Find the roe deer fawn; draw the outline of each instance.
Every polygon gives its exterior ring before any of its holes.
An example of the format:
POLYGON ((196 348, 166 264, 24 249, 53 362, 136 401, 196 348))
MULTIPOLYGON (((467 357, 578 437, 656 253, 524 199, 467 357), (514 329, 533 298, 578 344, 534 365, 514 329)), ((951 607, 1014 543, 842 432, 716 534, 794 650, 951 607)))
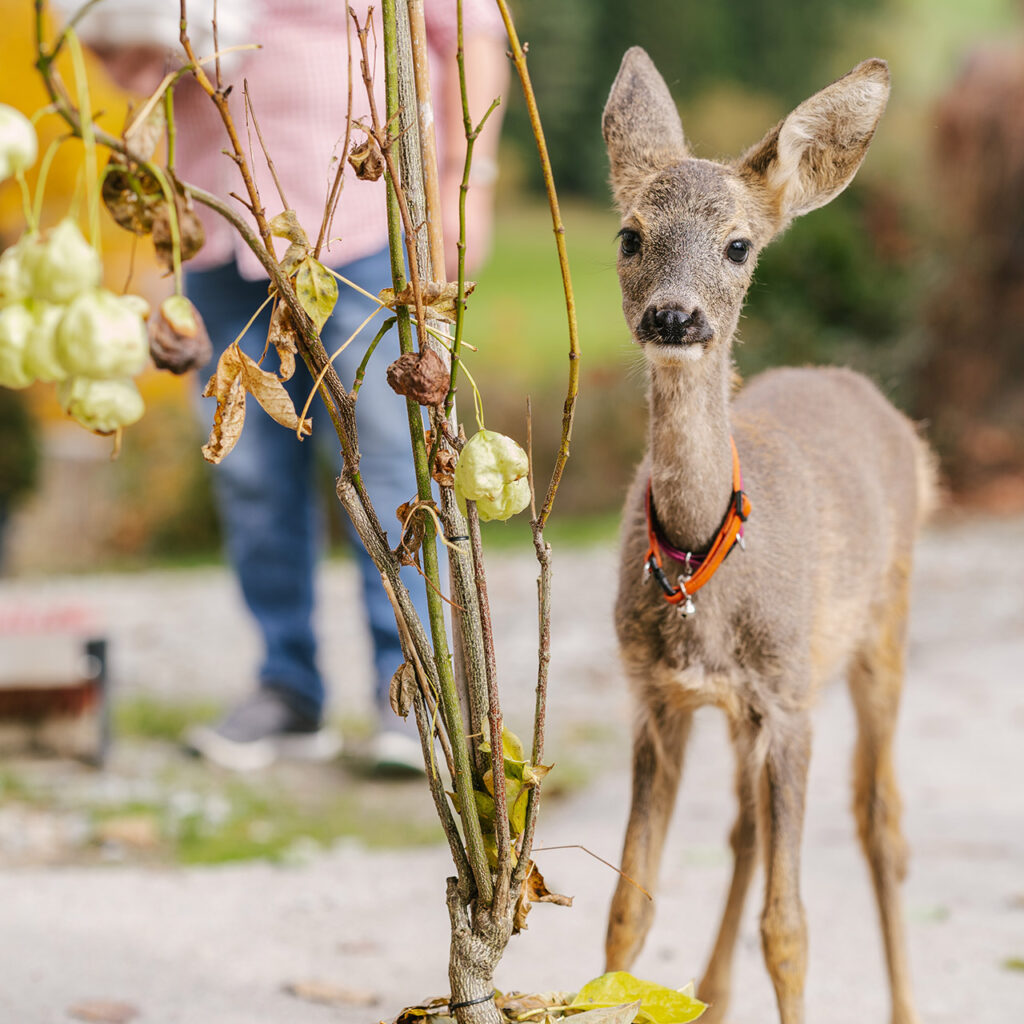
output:
MULTIPOLYGON (((618 266, 626 322, 643 351, 649 374, 649 448, 626 502, 615 619, 621 652, 636 703, 632 800, 622 862, 624 873, 653 890, 694 709, 709 703, 725 711, 735 752, 739 813, 730 839, 736 862, 724 914, 698 994, 711 1004, 706 1020, 721 1021, 728 996, 734 944, 760 841, 767 876, 761 939, 783 1024, 802 1022, 807 936, 799 889, 801 835, 811 737, 810 709, 817 689, 831 674, 846 670, 858 720, 854 794, 857 822, 878 902, 892 994, 892 1024, 914 1024, 898 886, 906 866, 892 748, 902 678, 912 544, 932 495, 932 459, 911 423, 865 378, 846 369, 779 369, 762 374, 733 397, 731 341, 758 252, 795 217, 824 204, 844 189, 860 165, 888 98, 888 68, 882 60, 868 60, 799 106, 738 160, 724 164, 691 157, 669 90, 643 49, 627 51, 602 116, 613 190, 623 218, 618 266)), ((608 970, 632 965, 652 921, 652 907, 635 885, 621 879, 611 905, 606 948, 608 970)))

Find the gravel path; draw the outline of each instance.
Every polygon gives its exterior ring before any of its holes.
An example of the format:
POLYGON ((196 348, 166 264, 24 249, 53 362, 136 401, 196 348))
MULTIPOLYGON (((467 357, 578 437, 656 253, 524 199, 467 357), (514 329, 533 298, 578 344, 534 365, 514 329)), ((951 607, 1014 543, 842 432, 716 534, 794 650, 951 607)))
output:
MULTIPOLYGON (((447 859, 442 848, 385 853, 343 844, 301 868, 255 863, 217 868, 160 870, 126 867, 11 870, 0 878, 0 1022, 32 1024, 67 1022, 66 1008, 88 998, 117 999, 138 1007, 140 1021, 158 1024, 355 1024, 393 1016, 400 1006, 444 991, 447 935, 441 894, 447 859), (284 984, 314 978, 375 997, 371 1006, 318 1006, 284 993, 284 984)), ((912 860, 905 892, 912 967, 923 1024, 1017 1024, 1024 1019, 1024 974, 1006 963, 1024 954, 1024 523, 974 521, 931 530, 920 546, 907 687, 898 750, 912 860)), ((84 604, 109 628, 120 692, 229 698, 247 688, 258 653, 225 573, 206 571, 10 582, 0 587, 0 604, 84 604)), ((858 1024, 889 1019, 874 907, 848 809, 852 716, 845 690, 837 685, 821 695, 805 839, 804 893, 812 939, 807 1014, 811 1024, 858 1024)), ((540 844, 581 843, 611 860, 618 856, 627 798, 626 722, 629 718, 609 627, 615 557, 600 549, 556 554, 556 611, 551 720, 558 727, 615 727, 623 737, 591 785, 542 820, 540 844)), ((730 757, 720 716, 701 712, 666 857, 657 919, 636 973, 677 985, 701 972, 730 870, 725 839, 731 819, 730 757)), ((538 854, 551 888, 575 895, 575 908, 536 907, 528 934, 514 941, 496 979, 500 988, 572 989, 600 971, 604 919, 615 876, 576 850, 538 854)), ((504 555, 491 560, 490 582, 498 629, 499 663, 508 685, 513 721, 528 714, 534 668, 534 564, 527 557, 504 555)), ((340 707, 357 711, 369 708, 365 639, 349 610, 355 585, 349 565, 333 564, 323 574, 325 664, 348 669, 331 680, 340 707)), ((751 902, 740 938, 732 1021, 773 1021, 772 998, 759 951, 756 901, 751 902)))

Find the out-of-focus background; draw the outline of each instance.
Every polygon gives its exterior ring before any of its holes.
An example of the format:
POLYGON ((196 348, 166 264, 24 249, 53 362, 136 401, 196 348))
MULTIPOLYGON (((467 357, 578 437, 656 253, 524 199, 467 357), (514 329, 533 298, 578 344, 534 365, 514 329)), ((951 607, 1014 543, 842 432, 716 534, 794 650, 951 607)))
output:
MULTIPOLYGON (((998 512, 1024 508, 1024 351, 1021 341, 1024 128, 1021 121, 1022 10, 1017 0, 844 0, 826 5, 790 0, 769 6, 746 0, 725 6, 661 0, 625 5, 606 0, 522 1, 516 5, 560 189, 575 284, 584 356, 578 425, 559 512, 607 533, 644 441, 642 372, 620 317, 614 273, 616 219, 608 197, 599 114, 623 50, 630 43, 645 45, 671 85, 694 151, 708 158, 735 155, 802 99, 870 54, 886 56, 893 71, 893 100, 854 187, 826 208, 798 222, 762 258, 741 325, 737 362, 744 375, 778 363, 839 362, 865 369, 909 414, 926 421, 957 503, 998 512)), ((149 413, 127 436, 120 460, 64 418, 46 386, 2 402, 4 488, 18 491, 6 544, 6 571, 26 573, 218 559, 219 539, 207 473, 197 452, 205 431, 190 405, 197 383, 154 372, 142 380, 149 413), (30 424, 13 405, 28 404, 30 424)), ((470 365, 482 388, 489 425, 523 437, 525 394, 532 395, 538 464, 546 466, 557 441, 566 361, 564 314, 549 224, 522 102, 514 88, 507 99, 496 244, 471 305, 469 335, 481 349, 470 365)), ((41 106, 45 97, 29 66, 30 4, 4 0, 0 99, 29 111, 41 106)), ((68 146, 55 162, 47 216, 61 217, 74 192, 75 146, 68 146)), ((108 285, 122 287, 130 257, 130 240, 107 220, 108 285)), ((125 102, 95 66, 96 105, 117 126, 125 102)), ((19 197, 13 180, 0 191, 0 235, 11 238, 19 223, 19 197)), ((135 285, 160 289, 142 244, 135 259, 135 285)), ((526 530, 513 527, 494 532, 527 542, 526 530)))
MULTIPOLYGON (((643 44, 669 82, 697 156, 730 157, 755 141, 794 105, 869 55, 886 57, 893 73, 892 100, 864 165, 848 192, 794 226, 760 260, 735 355, 744 376, 781 363, 840 363, 863 369, 924 428, 942 461, 949 505, 925 541, 906 736, 911 842, 925 855, 924 882, 910 892, 912 957, 919 971, 983 989, 979 1021, 1020 1020, 1023 894, 1004 878, 1021 848, 1010 756, 1024 713, 1010 684, 1020 679, 1024 590, 1019 571, 1024 503, 1024 10, 1019 0, 732 0, 728 5, 687 0, 517 0, 513 7, 529 60, 562 201, 584 358, 572 454, 550 529, 563 609, 557 618, 551 793, 579 798, 556 838, 578 842, 597 819, 613 859, 624 814, 626 705, 609 635, 614 539, 623 492, 644 446, 643 365, 623 326, 614 269, 618 223, 608 195, 599 114, 624 49, 643 44)), ((337 958, 377 985, 370 961, 419 955, 417 946, 385 947, 368 922, 383 912, 338 893, 331 878, 357 878, 365 865, 338 837, 378 847, 435 843, 439 835, 420 783, 385 783, 360 776, 359 766, 234 778, 182 760, 175 743, 186 724, 209 716, 251 686, 258 650, 224 566, 208 471, 198 451, 209 427, 195 416, 199 381, 150 371, 139 378, 148 413, 126 433, 121 455, 62 415, 49 384, 0 395, 0 638, 30 660, 45 636, 91 629, 111 638, 113 748, 105 774, 11 760, 0 762, 0 864, 21 866, 52 902, 38 905, 40 953, 21 962, 45 977, 66 890, 46 889, 40 865, 207 864, 256 858, 313 871, 267 900, 282 919, 321 929, 336 945, 294 955, 294 933, 247 935, 278 993, 284 972, 330 971, 337 958), (354 927, 310 903, 310 891, 334 892, 354 927)), ((508 90, 494 250, 470 302, 466 336, 480 349, 469 357, 491 427, 524 439, 526 395, 532 396, 535 461, 544 477, 558 440, 567 361, 564 309, 552 237, 523 106, 515 84, 508 90)), ((340 526, 332 513, 321 617, 335 710, 349 739, 366 732, 370 706, 368 656, 340 526)), ((526 718, 533 667, 533 566, 527 525, 489 526, 501 664, 520 691, 509 703, 526 718)), ((0 0, 0 100, 30 113, 46 101, 31 65, 32 8, 28 0, 0 0)), ((682 820, 701 824, 701 840, 681 826, 686 872, 717 887, 725 877, 725 819, 717 802, 685 804, 682 820)), ((104 219, 106 285, 160 296, 166 288, 146 249, 104 219)), ((198 977, 169 1020, 249 1020, 258 1005, 220 978, 198 977), (195 991, 221 993, 205 1005, 195 991)), ((848 998, 865 970, 880 988, 868 1000, 882 1019, 882 981, 874 957, 816 995, 831 1022, 868 1019, 848 998)), ((819 787, 838 810, 809 833, 826 850, 846 824, 845 758, 830 762, 827 731, 819 787)), ((44 222, 53 223, 75 202, 78 143, 71 143, 53 163, 44 222)), ((133 891, 88 874, 63 876, 68 898, 102 911, 149 882, 132 875, 133 891)), ((171 944, 152 959, 193 956, 190 927, 174 925, 180 891, 147 892, 171 944)), ((53 981, 56 1002, 91 992, 146 1000, 130 969, 110 968, 94 986, 53 981)), ((852 854, 829 864, 817 896, 867 914, 867 889, 839 892, 833 879, 863 872, 852 854)), ((676 947, 667 926, 653 941, 648 963, 690 977, 703 953, 676 947)), ((126 100, 92 63, 93 106, 119 129, 126 100)), ((143 924, 124 911, 105 933, 129 966, 143 924)), ((0 184, 0 246, 22 230, 17 185, 0 184)), ((980 1005, 928 990, 925 1020, 952 1021, 980 1005)), ((230 892, 231 875, 190 883, 196 912, 230 892)), ((730 799, 722 735, 693 761, 719 765, 720 802, 730 799)), ((583 902, 594 974, 602 907, 583 902)), ((706 902, 703 891, 675 896, 675 925, 706 902)), ((849 712, 828 698, 837 744, 849 739, 849 712)), ((685 941, 704 951, 713 923, 709 915, 685 941)), ((756 923, 748 927, 740 960, 756 962, 756 923)), ((332 467, 324 465, 324 503, 333 510, 332 467)), ((386 862, 397 880, 416 875, 401 859, 386 862)), ((41 153, 57 128, 49 118, 41 124, 41 153)), ((24 997, 22 1020, 47 1004, 24 997)), ((394 899, 423 899, 395 882, 394 899)), ((246 882, 279 892, 262 874, 246 882)), ((67 943, 90 934, 83 920, 67 943)))

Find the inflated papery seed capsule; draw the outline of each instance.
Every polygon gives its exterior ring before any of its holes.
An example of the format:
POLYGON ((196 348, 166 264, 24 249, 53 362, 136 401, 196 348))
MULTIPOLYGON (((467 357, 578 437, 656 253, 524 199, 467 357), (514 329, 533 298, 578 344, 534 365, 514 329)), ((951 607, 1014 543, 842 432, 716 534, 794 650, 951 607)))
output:
POLYGON ((9 304, 0 310, 0 385, 15 389, 27 387, 34 379, 25 369, 25 356, 33 326, 33 316, 23 303, 9 304))
POLYGON ((0 104, 0 181, 5 180, 20 171, 32 166, 36 160, 38 149, 36 133, 29 119, 16 109, 5 104, 0 104))
POLYGON ((129 379, 98 380, 81 377, 71 377, 58 385, 57 393, 60 403, 67 413, 88 429, 100 434, 108 434, 137 422, 144 413, 144 402, 134 383, 129 379))
POLYGON ((24 368, 26 372, 36 380, 47 382, 58 382, 63 380, 69 375, 56 355, 56 336, 57 328, 64 314, 64 307, 46 303, 30 301, 27 305, 31 313, 33 322, 25 354, 24 368))
POLYGON ((67 303, 81 293, 96 288, 101 280, 102 266, 99 254, 86 240, 74 220, 65 219, 49 231, 42 243, 26 248, 22 257, 30 277, 30 293, 35 299, 58 304, 67 303))
POLYGON ((512 439, 497 432, 483 429, 468 440, 459 456, 454 473, 456 496, 461 500, 475 500, 480 518, 485 521, 506 520, 521 511, 529 504, 528 459, 524 450, 512 439))
POLYGON ((89 377, 98 379, 134 376, 144 367, 148 352, 148 343, 145 325, 141 317, 120 297, 102 288, 79 294, 68 306, 57 328, 57 357, 69 375, 89 377))
POLYGON ((5 250, 0 255, 0 306, 13 302, 19 302, 28 298, 31 288, 31 276, 26 265, 25 254, 30 247, 38 244, 38 235, 25 234, 5 250))

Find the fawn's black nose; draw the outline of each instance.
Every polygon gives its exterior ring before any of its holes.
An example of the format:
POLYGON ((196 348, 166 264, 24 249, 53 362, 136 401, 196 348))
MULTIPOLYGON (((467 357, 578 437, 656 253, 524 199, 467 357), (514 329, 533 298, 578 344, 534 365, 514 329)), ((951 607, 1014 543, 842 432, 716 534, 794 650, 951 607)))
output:
POLYGON ((700 309, 690 311, 674 306, 667 306, 660 308, 651 304, 641 318, 641 332, 648 339, 667 344, 679 344, 695 342, 704 342, 710 338, 711 332, 706 317, 700 309))

